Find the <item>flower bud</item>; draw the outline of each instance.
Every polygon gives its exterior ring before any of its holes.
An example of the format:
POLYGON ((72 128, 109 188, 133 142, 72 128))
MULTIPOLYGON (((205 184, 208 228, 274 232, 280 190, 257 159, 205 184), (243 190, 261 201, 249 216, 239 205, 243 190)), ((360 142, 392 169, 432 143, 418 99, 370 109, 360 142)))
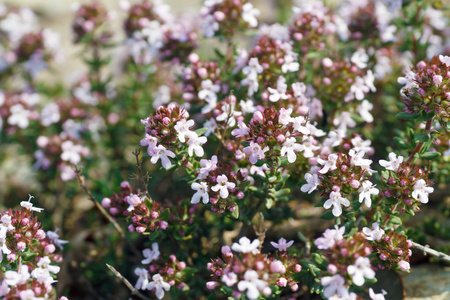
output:
POLYGON ((160 220, 160 229, 164 230, 167 229, 168 225, 168 222, 162 220, 161 222, 160 220))
POLYGON ((210 281, 206 283, 206 287, 211 290, 215 289, 218 283, 215 281, 210 281))
POLYGON ((54 252, 56 249, 54 244, 49 244, 44 248, 47 253, 54 253, 54 252))
POLYGON ((410 264, 407 262, 403 260, 401 260, 398 264, 399 268, 403 271, 408 271, 410 268, 410 264))
POLYGON ((107 197, 103 198, 101 203, 103 207, 108 208, 110 207, 111 203, 111 199, 109 198, 105 198, 107 197))
POLYGON ((327 270, 332 274, 336 274, 337 270, 338 270, 336 265, 332 264, 330 264, 327 266, 327 270))
POLYGON ((270 267, 270 271, 274 273, 280 273, 282 274, 286 272, 286 268, 285 267, 281 261, 278 260, 276 261, 271 262, 270 267))
POLYGON ((287 279, 282 277, 280 278, 279 278, 276 284, 281 287, 286 287, 287 283, 287 279))

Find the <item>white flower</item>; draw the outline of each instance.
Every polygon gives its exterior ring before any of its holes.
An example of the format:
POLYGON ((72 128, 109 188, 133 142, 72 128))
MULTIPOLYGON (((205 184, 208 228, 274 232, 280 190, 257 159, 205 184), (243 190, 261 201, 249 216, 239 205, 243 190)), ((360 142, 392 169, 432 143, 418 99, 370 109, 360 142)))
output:
POLYGON ((163 281, 163 279, 161 275, 160 274, 156 274, 152 276, 152 281, 147 284, 146 289, 151 290, 156 289, 155 294, 158 299, 162 299, 164 296, 164 290, 169 291, 171 287, 169 283, 163 281))
POLYGON ((239 239, 239 243, 233 243, 231 249, 236 252, 245 253, 249 253, 254 251, 257 250, 260 244, 260 241, 257 239, 253 240, 253 242, 249 242, 251 241, 246 237, 244 236, 239 239))
POLYGON ((285 100, 286 98, 287 100, 288 96, 286 93, 287 89, 286 79, 282 76, 279 76, 277 80, 277 88, 275 89, 268 87, 268 91, 272 94, 269 96, 269 100, 272 102, 277 102, 281 99, 285 100))
POLYGON ((81 157, 80 153, 83 151, 83 147, 80 145, 76 145, 70 140, 68 140, 61 144, 61 147, 62 151, 61 158, 63 161, 67 161, 73 164, 77 164, 81 161, 81 157))
POLYGON ((450 56, 447 56, 439 55, 439 60, 448 67, 450 67, 450 56))
POLYGON ((408 88, 416 85, 415 81, 413 80, 418 76, 412 71, 407 71, 405 75, 405 77, 399 77, 397 80, 398 83, 404 85, 403 88, 408 88))
POLYGON ((203 135, 208 137, 211 133, 214 133, 216 128, 217 128, 217 123, 215 119, 213 118, 209 118, 203 125, 203 127, 206 127, 207 129, 204 133, 203 135))
POLYGON ((216 118, 217 121, 227 121, 228 126, 233 127, 235 126, 236 122, 235 116, 236 117, 242 115, 242 112, 236 111, 234 102, 230 103, 227 103, 223 105, 222 104, 221 111, 222 109, 222 114, 218 115, 216 118))
POLYGON ((234 272, 230 272, 228 273, 223 275, 222 280, 227 286, 231 286, 237 283, 237 276, 234 272))
POLYGON ((6 281, 9 286, 13 286, 22 285, 28 282, 28 280, 30 276, 27 265, 21 265, 18 272, 14 271, 6 271, 4 275, 5 279, 3 280, 6 281))
POLYGON ((363 151, 366 153, 371 152, 372 150, 371 146, 370 148, 371 142, 372 141, 368 140, 364 141, 360 136, 356 136, 351 140, 353 147, 353 148, 356 152, 363 151))
POLYGON ((372 225, 373 230, 369 229, 368 227, 364 227, 362 230, 365 235, 366 235, 366 239, 370 241, 376 241, 382 238, 382 237, 385 233, 385 231, 378 226, 380 225, 376 222, 375 221, 372 225))
POLYGON ((258 9, 254 8, 252 4, 251 3, 247 3, 243 5, 242 10, 243 8, 242 17, 246 23, 247 22, 250 26, 251 27, 257 27, 258 23, 256 17, 259 16, 260 12, 258 9))
POLYGON ((288 247, 293 246, 291 245, 295 242, 292 240, 288 242, 284 238, 280 238, 278 242, 278 243, 271 241, 272 246, 279 250, 280 251, 286 251, 288 247))
POLYGON ((385 300, 385 297, 383 297, 387 294, 385 290, 382 290, 382 292, 377 294, 375 294, 374 290, 371 288, 369 288, 369 295, 371 300, 385 300))
POLYGON ((257 90, 258 92, 259 84, 257 78, 257 73, 252 72, 250 73, 249 73, 245 79, 241 80, 241 84, 244 86, 248 86, 248 96, 253 96, 253 95, 257 90))
POLYGON ((371 103, 367 100, 363 100, 357 107, 357 111, 358 111, 362 118, 365 122, 369 123, 373 122, 374 119, 370 112, 373 108, 373 104, 371 103))
POLYGON ((59 107, 56 103, 49 103, 42 109, 40 118, 41 120, 41 124, 46 127, 52 124, 59 122, 60 118, 60 114, 59 107))
POLYGON ((286 125, 290 123, 293 119, 291 116, 291 114, 293 110, 292 108, 285 109, 283 106, 280 110, 279 119, 279 123, 286 125))
POLYGON ((350 60, 351 60, 351 62, 355 64, 359 69, 363 69, 367 67, 367 62, 368 64, 369 57, 365 50, 362 48, 360 48, 354 53, 353 54, 350 60))
POLYGON ((202 168, 199 169, 199 174, 197 178, 198 179, 205 179, 209 173, 209 172, 213 171, 217 169, 217 165, 218 161, 216 154, 211 157, 211 160, 203 159, 200 160, 200 164, 202 165, 202 168))
POLYGON ((249 154, 250 154, 249 158, 249 162, 255 165, 258 159, 263 159, 265 158, 265 154, 263 154, 269 150, 269 147, 267 146, 263 148, 262 150, 260 145, 252 141, 250 141, 250 145, 244 148, 243 151, 244 153, 249 154))
POLYGON ((389 152, 389 161, 384 160, 380 160, 379 163, 382 166, 389 170, 397 171, 404 158, 401 156, 399 154, 398 158, 395 153, 391 152, 390 154, 389 152))
POLYGON ((261 73, 262 73, 264 69, 263 68, 259 63, 258 58, 254 57, 252 58, 250 58, 248 62, 248 65, 243 68, 242 70, 243 74, 247 75, 254 74, 256 76, 261 73))
POLYGON ((314 174, 306 173, 304 177, 307 182, 307 183, 302 186, 301 189, 302 192, 308 192, 308 194, 309 194, 314 191, 321 182, 317 174, 315 172, 314 174))
POLYGON ((206 79, 201 82, 201 86, 202 90, 199 91, 198 96, 199 98, 208 102, 215 102, 217 99, 217 93, 220 92, 220 85, 215 85, 210 79, 206 79))
POLYGON ((11 114, 8 118, 8 121, 7 119, 9 125, 15 125, 22 129, 27 128, 29 124, 29 120, 28 118, 30 114, 30 110, 25 110, 23 106, 20 104, 16 104, 10 107, 10 109, 11 114))
POLYGON ((151 163, 155 164, 160 158, 161 160, 162 166, 166 169, 170 168, 172 164, 168 157, 173 157, 174 159, 175 155, 172 151, 168 150, 163 146, 162 145, 158 145, 154 150, 156 151, 153 154, 151 159, 151 163))
POLYGON ((345 130, 348 128, 346 127, 353 128, 356 126, 356 122, 351 118, 351 114, 348 112, 345 111, 340 113, 339 117, 334 119, 333 121, 333 125, 338 126, 339 129, 345 130))
POLYGON ((255 108, 253 101, 250 99, 245 100, 247 101, 241 100, 239 103, 239 105, 243 114, 247 114, 254 113, 256 110, 256 106, 255 108))
POLYGON ((135 288, 137 289, 141 289, 145 290, 147 286, 149 281, 148 274, 148 270, 144 268, 136 268, 134 272, 139 277, 136 283, 135 288))
POLYGON ((341 297, 344 297, 348 295, 348 290, 345 286, 345 280, 341 275, 337 274, 333 276, 332 277, 328 276, 323 277, 321 280, 321 285, 325 286, 323 293, 323 295, 327 298, 337 295, 341 297))
POLYGON ((313 137, 311 136, 303 136, 302 146, 303 156, 306 158, 310 158, 314 156, 313 150, 314 151, 315 151, 321 148, 319 146, 315 146, 313 142, 315 141, 313 137))
POLYGON ((332 212, 335 217, 337 217, 341 215, 342 214, 342 210, 341 205, 343 205, 347 208, 350 204, 350 201, 347 199, 342 197, 340 192, 336 191, 332 191, 330 194, 330 198, 324 203, 324 209, 329 209, 332 205, 333 207, 332 212))
POLYGON ((140 141, 140 145, 143 146, 148 146, 147 153, 148 151, 149 156, 153 156, 155 149, 157 145, 158 139, 155 137, 151 136, 148 134, 146 134, 145 138, 140 141))
POLYGON ((30 210, 31 211, 35 211, 40 212, 45 209, 41 208, 33 207, 33 204, 30 202, 32 198, 34 198, 33 196, 29 195, 29 197, 28 201, 23 201, 19 204, 26 209, 30 210))
POLYGON ((336 241, 339 241, 343 239, 343 236, 345 232, 345 226, 340 227, 340 228, 336 225, 335 224, 335 229, 326 229, 323 234, 323 237, 316 238, 315 242, 314 242, 318 249, 320 249, 324 250, 332 248, 336 243, 336 241))
POLYGON ((356 77, 355 81, 350 88, 350 91, 354 96, 357 100, 363 100, 365 94, 369 92, 371 90, 370 89, 366 84, 364 79, 358 76, 359 77, 356 77))
POLYGON ((414 187, 414 191, 412 193, 412 197, 417 200, 420 200, 421 203, 428 203, 429 199, 428 200, 428 195, 434 191, 434 188, 425 186, 427 185, 426 181, 422 179, 420 179, 415 183, 414 187))
POLYGON ((296 144, 296 139, 292 137, 290 137, 284 142, 280 152, 281 157, 287 156, 288 162, 290 163, 294 163, 297 157, 295 153, 295 151, 299 152, 303 150, 303 146, 297 143, 296 144))
POLYGON ((203 203, 206 204, 209 202, 208 186, 206 182, 202 182, 198 183, 194 182, 191 184, 191 188, 196 191, 198 191, 192 196, 191 200, 191 204, 194 204, 199 203, 200 199, 202 199, 203 203))
POLYGON ((292 72, 298 71, 300 66, 298 62, 297 63, 296 58, 293 54, 293 53, 289 55, 285 55, 284 59, 284 63, 281 68, 283 73, 292 72))
POLYGON ((10 254, 11 252, 6 245, 6 241, 7 229, 6 227, 0 226, 0 263, 2 262, 4 253, 5 254, 10 254))
POLYGON ((349 152, 349 156, 351 157, 350 162, 352 166, 359 166, 363 168, 363 169, 368 168, 369 168, 373 160, 365 159, 363 157, 365 154, 365 152, 361 150, 357 152, 353 149, 352 148, 349 152))
POLYGON ((319 169, 319 173, 324 174, 326 174, 329 170, 332 171, 336 169, 337 169, 336 163, 338 158, 337 154, 336 154, 333 153, 328 155, 328 159, 326 160, 319 158, 316 160, 320 163, 319 164, 323 165, 323 167, 320 171, 319 169))
POLYGON ((194 120, 190 120, 186 121, 187 120, 183 119, 179 121, 178 121, 174 127, 174 128, 177 132, 178 133, 177 136, 180 142, 185 143, 186 141, 186 139, 185 139, 187 135, 192 134, 193 130, 192 132, 189 128, 193 127, 194 125, 194 120))
POLYGON ((204 155, 204 151, 201 145, 205 144, 207 142, 207 138, 203 136, 199 137, 198 136, 194 131, 192 134, 189 134, 187 143, 188 147, 188 152, 189 156, 193 156, 194 151, 197 157, 201 157, 204 155))
POLYGON ((259 297, 260 293, 259 291, 263 289, 267 286, 267 282, 263 280, 258 279, 258 274, 256 271, 252 270, 247 270, 244 274, 244 280, 240 281, 238 284, 238 290, 242 292, 246 290, 247 290, 246 294, 247 298, 253 300, 253 299, 257 299, 259 297))
POLYGON ((143 250, 143 256, 146 258, 140 262, 143 264, 150 264, 151 262, 156 260, 159 259, 160 255, 159 246, 156 242, 152 244, 152 250, 148 249, 148 248, 143 250))
POLYGON ((361 204, 364 199, 364 202, 367 207, 371 207, 371 195, 377 195, 379 194, 379 190, 373 186, 371 182, 369 181, 364 181, 362 184, 362 185, 359 190, 359 201, 361 204))
POLYGON ((236 185, 236 184, 232 182, 228 182, 228 179, 226 175, 219 175, 217 178, 217 185, 216 185, 212 187, 211 188, 212 191, 216 192, 220 191, 219 193, 221 197, 222 198, 226 198, 229 196, 229 192, 228 189, 234 189, 236 185))
POLYGON ((310 134, 310 130, 307 128, 307 124, 308 124, 303 116, 299 116, 292 119, 292 121, 294 130, 306 135, 310 134), (304 124, 306 125, 303 125, 304 124))
POLYGON ((351 265, 347 267, 347 271, 352 277, 353 283, 358 286, 362 286, 363 285, 365 280, 364 278, 369 279, 373 279, 375 276, 375 271, 371 269, 370 259, 366 257, 358 257, 354 265, 351 265))

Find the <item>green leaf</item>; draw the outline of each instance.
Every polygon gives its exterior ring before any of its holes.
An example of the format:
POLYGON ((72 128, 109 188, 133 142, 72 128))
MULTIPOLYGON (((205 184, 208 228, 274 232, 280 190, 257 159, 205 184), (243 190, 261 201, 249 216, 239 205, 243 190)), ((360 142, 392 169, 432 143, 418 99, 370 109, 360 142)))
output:
POLYGON ((266 200, 265 205, 267 209, 270 209, 273 205, 273 200, 270 198, 266 198, 266 200))
POLYGON ((166 221, 168 221, 170 216, 170 210, 171 209, 167 208, 160 214, 160 219, 166 221))
POLYGON ((236 204, 235 208, 236 209, 229 214, 235 219, 239 219, 239 208, 236 204))
POLYGON ((256 167, 262 167, 265 163, 265 161, 263 160, 258 160, 255 164, 256 167))
POLYGON ((420 157, 427 160, 432 160, 439 157, 442 154, 439 152, 429 152, 422 154, 420 157))
POLYGON ((195 131, 199 137, 200 136, 203 135, 208 129, 207 127, 204 127, 196 130, 195 131))
POLYGON ((435 116, 435 113, 433 112, 427 113, 424 111, 423 110, 422 116, 424 121, 427 121, 431 119, 435 116))
POLYGON ((150 211, 151 211, 153 206, 153 202, 151 202, 149 198, 145 197, 144 201, 145 205, 149 210, 150 211))
POLYGON ((419 133, 421 134, 415 134, 414 137, 417 142, 424 143, 430 140, 430 136, 429 135, 424 133, 419 133))
POLYGON ((330 220, 334 219, 335 217, 332 213, 332 211, 328 211, 326 212, 320 216, 321 219, 330 220))
POLYGON ((390 218, 390 222, 395 225, 400 225, 402 224, 402 220, 399 217, 395 216, 391 216, 390 218))
POLYGON ((404 120, 413 120, 419 118, 420 115, 417 114, 415 115, 404 112, 400 112, 395 115, 396 118, 404 120))
POLYGON ((26 262, 30 261, 39 255, 37 254, 39 253, 30 252, 28 248, 26 251, 21 254, 21 256, 22 260, 26 262))
POLYGON ((412 150, 412 147, 402 139, 399 137, 394 137, 394 141, 399 148, 403 150, 409 149, 412 150))

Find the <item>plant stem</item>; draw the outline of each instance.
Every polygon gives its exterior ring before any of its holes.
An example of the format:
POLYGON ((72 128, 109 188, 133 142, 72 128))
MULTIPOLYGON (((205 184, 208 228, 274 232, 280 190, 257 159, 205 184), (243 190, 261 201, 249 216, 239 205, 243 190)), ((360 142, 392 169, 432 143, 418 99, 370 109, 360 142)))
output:
POLYGON ((419 249, 417 250, 423 251, 424 255, 430 255, 438 258, 448 263, 450 263, 450 256, 442 252, 440 252, 431 248, 427 245, 424 246, 414 242, 412 242, 412 248, 419 249))
MULTIPOLYGON (((425 142, 420 142, 416 147, 411 153, 407 161, 407 163, 412 163, 413 159, 414 161, 414 156, 415 154, 420 152, 424 143, 425 142)), ((431 128, 431 126, 433 119, 433 118, 429 120, 428 120, 426 124, 425 131, 426 135, 427 133, 428 135, 431 128)))
POLYGON ((118 278, 125 284, 127 288, 131 291, 132 295, 135 295, 144 300, 150 300, 150 298, 146 297, 135 288, 133 286, 125 277, 118 272, 115 268, 108 264, 105 265, 115 274, 115 276, 118 278))

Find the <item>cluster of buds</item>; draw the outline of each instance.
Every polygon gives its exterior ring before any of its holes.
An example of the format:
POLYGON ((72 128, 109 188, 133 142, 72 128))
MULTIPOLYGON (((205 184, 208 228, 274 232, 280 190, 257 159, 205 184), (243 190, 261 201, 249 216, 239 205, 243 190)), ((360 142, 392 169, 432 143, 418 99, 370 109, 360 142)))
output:
POLYGON ((439 55, 433 57, 430 61, 426 60, 422 61, 417 64, 415 69, 407 73, 405 77, 400 77, 398 81, 406 86, 401 91, 402 97, 402 102, 406 105, 405 111, 410 114, 431 113, 436 114, 436 118, 445 128, 450 121, 450 56, 439 55))
POLYGON ((247 185, 247 181, 240 170, 236 173, 231 170, 231 166, 227 164, 223 164, 218 162, 217 156, 213 155, 211 160, 203 159, 199 160, 201 165, 196 181, 191 184, 191 188, 197 192, 192 196, 191 203, 195 204, 200 202, 201 199, 204 204, 211 203, 211 211, 222 213, 227 209, 231 212, 237 212, 238 207, 235 201, 237 199, 243 199, 244 195, 243 191, 247 185))
POLYGON ((419 205, 429 203, 428 195, 435 190, 431 187, 432 181, 428 179, 428 173, 416 166, 406 162, 403 162, 403 156, 397 156, 393 153, 389 153, 389 161, 384 160, 380 160, 380 165, 386 168, 387 172, 383 172, 381 178, 383 185, 382 193, 386 198, 385 205, 391 208, 395 207, 399 209, 400 212, 406 212, 412 215, 419 210, 419 205))
MULTIPOLYGON (((44 209, 35 207, 31 202, 32 195, 28 201, 22 201, 20 210, 9 210, 0 214, 0 262, 4 271, 2 278, 0 289, 0 296, 4 299, 56 299, 56 293, 51 284, 57 281, 54 278, 60 270, 59 266, 54 265, 54 263, 61 263, 63 257, 56 247, 61 248, 67 241, 59 239, 59 235, 54 231, 49 231, 45 233, 33 212, 39 212, 44 209), (3 257, 6 253, 7 260, 3 262, 3 257)), ((59 299, 68 299, 64 297, 59 299)))
POLYGON ((216 108, 217 104, 218 96, 224 92, 220 77, 220 72, 219 64, 216 62, 201 61, 197 54, 194 53, 189 56, 190 65, 185 67, 183 70, 183 86, 182 88, 183 92, 182 96, 183 100, 190 103, 192 108, 199 103, 202 108, 201 110, 202 114, 206 114, 216 108))
POLYGON ((242 237, 238 243, 234 243, 231 247, 227 246, 222 246, 222 258, 215 259, 206 266, 211 273, 212 280, 206 283, 208 289, 213 290, 220 286, 235 298, 239 298, 245 293, 247 299, 258 299, 262 293, 263 297, 272 295, 273 289, 283 288, 289 286, 292 291, 298 291, 298 282, 294 280, 291 276, 296 273, 300 272, 302 268, 295 257, 290 256, 287 252, 287 248, 293 244, 293 240, 287 243, 285 239, 281 238, 278 243, 270 242, 278 250, 273 254, 269 255, 260 253, 260 240, 251 241, 246 237, 242 237))
POLYGON ((80 5, 76 10, 76 15, 72 25, 72 29, 75 35, 74 42, 77 43, 86 43, 94 41, 107 42, 111 37, 111 33, 107 28, 107 22, 111 19, 112 15, 107 11, 105 7, 98 2, 92 2, 94 3, 80 5))
POLYGON ((145 125, 146 137, 140 141, 141 146, 148 146, 148 153, 151 157, 151 162, 156 163, 160 158, 163 168, 168 169, 173 165, 168 157, 175 158, 175 153, 168 149, 171 148, 177 151, 181 142, 181 147, 187 148, 188 154, 191 158, 194 154, 198 157, 204 156, 204 151, 202 145, 207 142, 207 138, 199 135, 196 131, 191 130, 195 124, 193 120, 188 120, 189 115, 185 109, 173 104, 167 107, 163 106, 159 107, 154 113, 144 120, 140 121, 145 125))
MULTIPOLYGON (((241 58, 238 68, 242 68, 242 72, 246 77, 241 81, 241 85, 247 87, 247 92, 248 96, 252 96, 258 91, 260 83, 264 87, 270 87, 283 94, 286 90, 283 85, 278 82, 285 80, 283 76, 278 76, 275 74, 284 74, 298 71, 300 67, 298 61, 298 54, 293 51, 293 47, 291 42, 281 40, 278 38, 263 33, 257 37, 257 42, 250 53, 241 52, 241 56, 244 55, 246 59, 241 58)), ((271 100, 267 97, 265 100, 273 102, 278 102, 271 100)), ((284 96, 280 99, 287 99, 287 95, 284 96)))
POLYGON ((297 49, 299 49, 302 55, 311 51, 323 50, 327 44, 328 40, 333 36, 336 31, 336 26, 333 20, 335 16, 330 12, 329 8, 325 7, 323 3, 318 1, 306 2, 299 8, 294 8, 294 12, 295 14, 292 19, 289 28, 289 33, 297 49))
POLYGON ((186 263, 183 261, 179 261, 175 255, 160 255, 159 246, 156 242, 152 244, 152 249, 147 248, 143 250, 144 259, 140 262, 145 265, 150 264, 148 267, 135 269, 135 274, 139 277, 135 287, 141 290, 149 290, 153 291, 158 299, 163 299, 165 292, 169 291, 174 286, 181 291, 188 287, 183 281, 185 279, 184 270, 186 270, 186 263))
POLYGON ((257 17, 260 13, 258 9, 254 8, 252 4, 247 0, 205 0, 204 5, 200 11, 203 21, 201 28, 203 31, 205 37, 219 36, 228 38, 233 36, 235 30, 244 30, 250 28, 256 28, 258 24, 257 17))
POLYGON ((164 211, 161 205, 155 201, 151 201, 144 195, 140 195, 140 191, 133 191, 131 186, 128 181, 121 182, 121 189, 120 194, 114 193, 111 197, 102 199, 102 206, 109 209, 110 214, 117 217, 126 217, 130 224, 128 228, 131 233, 135 231, 144 234, 148 234, 158 230, 165 230, 168 226, 168 210, 164 211))
POLYGON ((4 73, 12 68, 14 64, 23 64, 23 68, 33 77, 42 70, 47 68, 47 64, 51 59, 56 58, 59 53, 59 35, 50 29, 42 29, 37 22, 35 14, 31 10, 24 8, 18 10, 6 8, 0 15, 0 35, 3 39, 0 43, 0 74, 4 73))
POLYGON ((409 258, 412 254, 411 248, 412 242, 406 238, 406 236, 393 231, 388 231, 387 233, 382 229, 380 227, 378 223, 372 223, 372 229, 364 227, 362 232, 366 235, 366 239, 370 241, 374 249, 379 255, 379 268, 387 267, 403 271, 409 271, 410 267, 409 262, 409 258))
POLYGON ((355 99, 360 101, 364 99, 367 94, 371 91, 376 91, 374 84, 374 76, 371 70, 366 71, 362 70, 367 67, 368 57, 364 50, 360 50, 352 55, 350 62, 343 60, 334 61, 329 58, 322 59, 322 82, 320 82, 320 88, 318 88, 318 97, 321 99, 328 99, 333 102, 341 103, 342 101, 349 102, 355 99))
POLYGON ((328 209, 333 206, 332 214, 336 217, 342 215, 342 205, 349 208, 350 202, 349 198, 354 193, 359 194, 359 202, 363 203, 370 208, 372 201, 370 196, 379 194, 379 190, 369 181, 370 175, 376 171, 369 169, 372 161, 364 158, 365 152, 361 150, 357 152, 352 148, 348 155, 340 152, 329 154, 327 160, 319 158, 317 160, 323 167, 319 170, 316 166, 312 172, 305 175, 307 183, 301 187, 302 191, 310 193, 316 189, 322 191, 322 198, 327 199, 324 203, 324 207, 328 209))
POLYGON ((183 22, 183 20, 176 22, 173 21, 174 18, 169 11, 170 8, 161 1, 152 3, 144 0, 142 3, 138 3, 131 5, 125 1, 121 3, 124 10, 128 11, 128 15, 124 23, 124 28, 127 38, 127 43, 130 47, 130 53, 136 63, 145 65, 150 63, 156 56, 161 60, 169 60, 179 62, 189 56, 197 46, 196 42, 197 36, 193 29, 186 25, 190 22, 183 22))
POLYGON ((356 299, 356 295, 349 292, 348 288, 350 285, 363 286, 367 280, 372 281, 375 279, 375 271, 371 264, 371 261, 369 257, 372 253, 372 247, 361 232, 346 238, 344 236, 345 230, 344 226, 339 228, 336 224, 335 229, 326 229, 322 237, 316 239, 315 244, 318 249, 322 250, 327 261, 327 272, 323 273, 328 276, 321 277, 321 284, 325 287, 323 293, 326 299, 336 294, 342 298, 356 299), (349 297, 351 293, 353 297, 349 297))

